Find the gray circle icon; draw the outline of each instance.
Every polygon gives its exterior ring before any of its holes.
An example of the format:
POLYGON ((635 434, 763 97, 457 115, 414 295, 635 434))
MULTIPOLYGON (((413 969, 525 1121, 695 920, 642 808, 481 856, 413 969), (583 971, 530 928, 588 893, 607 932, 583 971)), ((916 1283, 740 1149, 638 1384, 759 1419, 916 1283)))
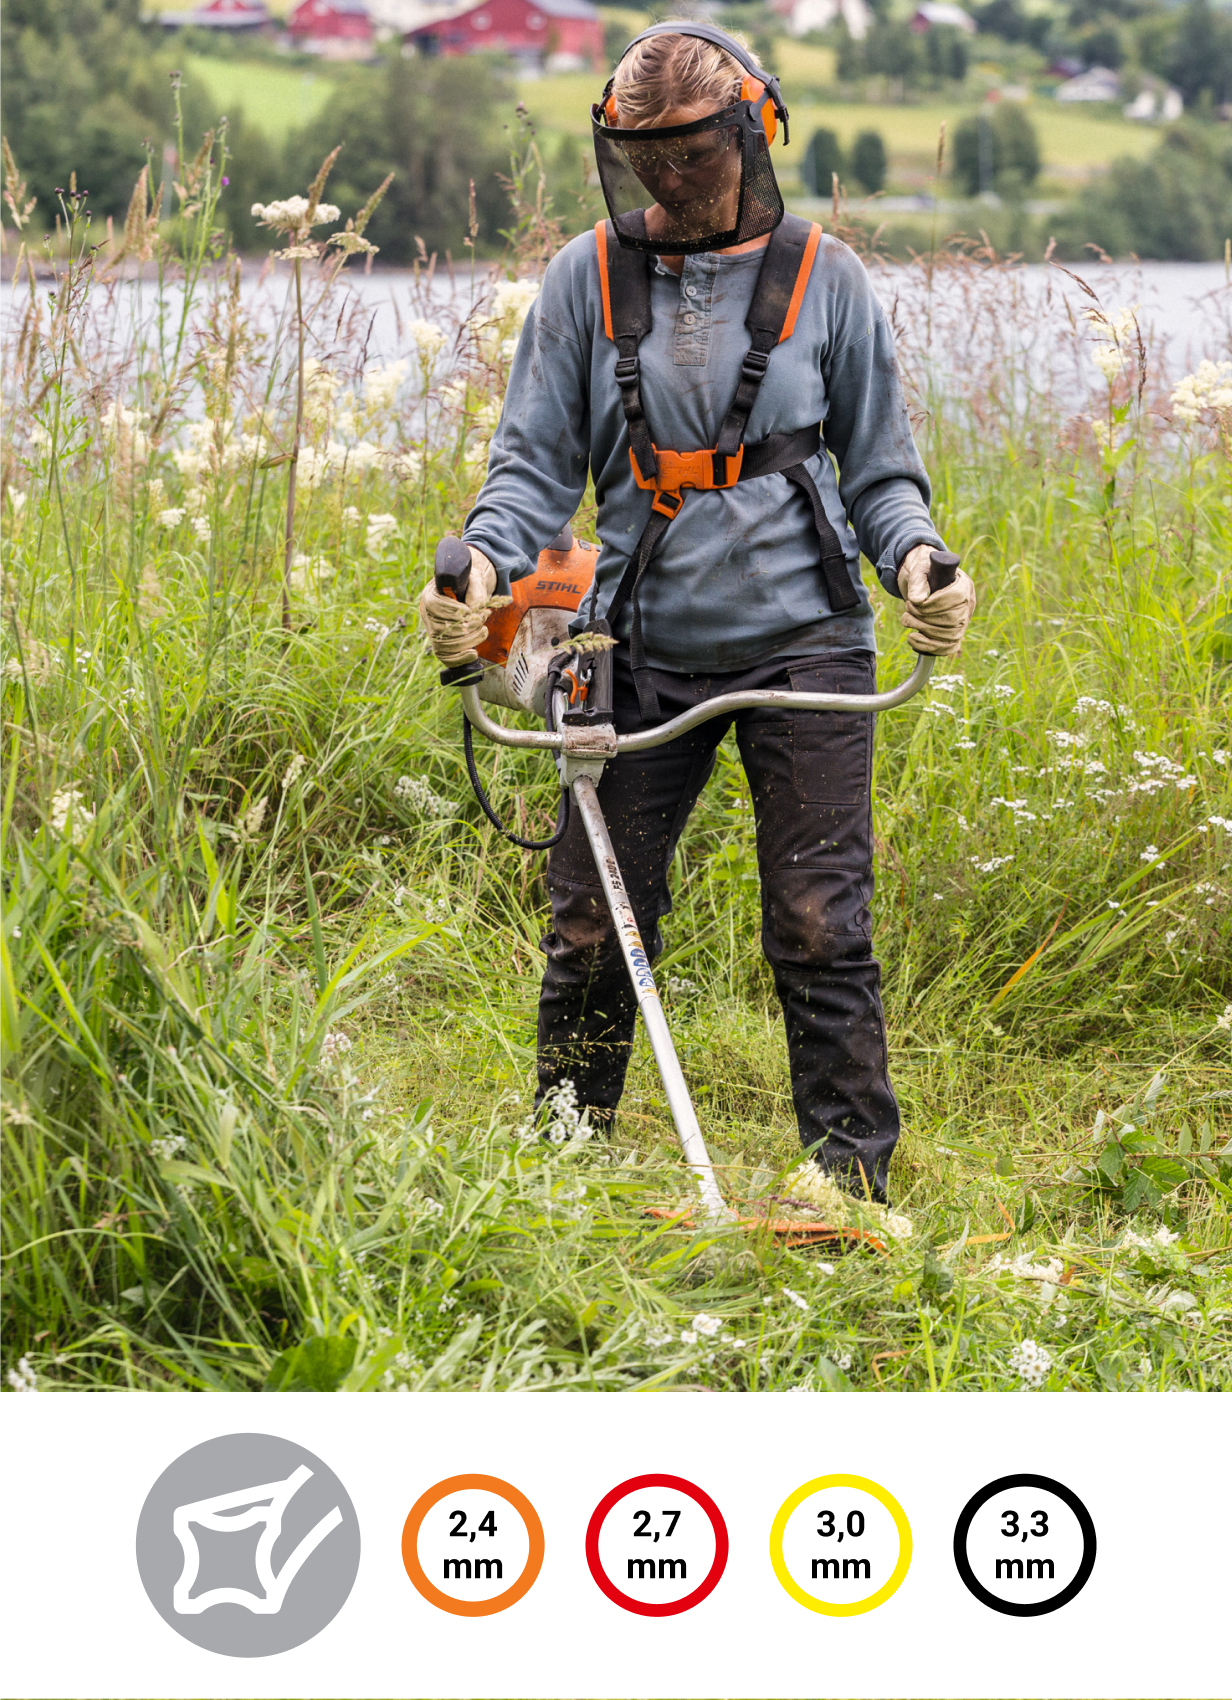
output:
POLYGON ((182 1637, 210 1651, 236 1657, 259 1657, 283 1652, 314 1638, 334 1617, 350 1595, 360 1561, 360 1531, 354 1507, 340 1480, 318 1457, 292 1441, 266 1434, 232 1434, 211 1439, 183 1453, 165 1469, 148 1493, 137 1526, 136 1553, 139 1572, 149 1599, 162 1618, 182 1637))

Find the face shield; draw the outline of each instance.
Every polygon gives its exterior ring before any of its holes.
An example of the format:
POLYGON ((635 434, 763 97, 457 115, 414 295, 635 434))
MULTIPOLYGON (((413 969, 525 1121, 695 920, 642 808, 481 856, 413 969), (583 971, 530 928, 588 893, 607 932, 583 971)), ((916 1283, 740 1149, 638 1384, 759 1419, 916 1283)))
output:
MULTIPOLYGON (((622 246, 658 254, 681 255, 731 247, 770 233, 782 220, 785 209, 770 160, 769 143, 758 99, 742 99, 729 108, 684 125, 623 129, 607 121, 615 112, 610 99, 592 107, 592 125, 598 174, 615 232, 622 246)), ((761 106, 770 105, 758 85, 761 106)))

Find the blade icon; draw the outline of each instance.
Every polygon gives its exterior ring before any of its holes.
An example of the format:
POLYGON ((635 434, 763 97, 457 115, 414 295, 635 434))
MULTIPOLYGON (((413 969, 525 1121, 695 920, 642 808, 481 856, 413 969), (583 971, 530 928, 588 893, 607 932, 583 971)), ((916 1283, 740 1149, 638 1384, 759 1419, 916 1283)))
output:
POLYGON ((275 1575, 272 1566, 272 1552, 281 1533, 283 1515, 292 1498, 314 1473, 302 1464, 284 1480, 236 1490, 175 1507, 172 1519, 174 1533, 184 1553, 184 1567, 173 1591, 173 1608, 178 1615, 198 1615, 217 1605, 232 1602, 259 1616, 278 1614, 293 1581, 310 1555, 344 1519, 337 1505, 303 1537, 275 1575), (264 1592, 261 1596, 240 1587, 215 1587, 195 1598, 190 1595, 202 1562, 193 1525, 218 1533, 239 1532, 263 1523, 254 1557, 256 1576, 264 1592))

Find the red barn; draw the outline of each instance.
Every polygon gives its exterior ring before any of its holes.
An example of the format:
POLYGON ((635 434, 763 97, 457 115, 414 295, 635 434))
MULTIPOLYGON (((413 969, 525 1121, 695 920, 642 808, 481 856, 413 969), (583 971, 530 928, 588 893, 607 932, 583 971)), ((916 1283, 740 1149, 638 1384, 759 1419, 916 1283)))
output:
POLYGON ((370 55, 375 28, 364 0, 302 0, 291 11, 287 20, 287 29, 297 50, 332 58, 364 58, 370 55))
POLYGON ((189 27, 239 33, 270 30, 272 20, 263 0, 211 0, 192 11, 168 12, 161 14, 160 21, 166 28, 176 29, 189 27))
POLYGON ((602 14, 587 0, 483 0, 478 4, 468 4, 408 31, 403 40, 423 54, 453 56, 481 52, 503 52, 525 63, 551 70, 592 69, 598 72, 604 67, 602 14))

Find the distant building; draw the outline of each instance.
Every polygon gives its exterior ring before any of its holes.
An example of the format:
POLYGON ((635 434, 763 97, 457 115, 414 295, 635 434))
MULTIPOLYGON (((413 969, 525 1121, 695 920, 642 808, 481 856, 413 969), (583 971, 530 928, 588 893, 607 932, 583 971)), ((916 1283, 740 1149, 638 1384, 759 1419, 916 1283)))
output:
POLYGON ((163 27, 171 29, 196 28, 236 33, 253 32, 272 27, 272 20, 269 12, 262 0, 210 0, 194 9, 161 13, 159 20, 163 27))
POLYGON ((855 39, 863 39, 867 32, 873 15, 866 0, 786 0, 773 8, 785 18, 788 33, 794 37, 801 37, 813 31, 821 31, 840 19, 845 23, 850 34, 855 39))
POLYGON ((1055 99, 1062 103, 1108 103, 1117 101, 1120 97, 1120 79, 1116 71, 1102 66, 1094 66, 1062 83, 1055 92, 1055 99))
POLYGON ((404 42, 426 56, 453 56, 484 52, 504 52, 525 65, 550 70, 603 69, 603 17, 588 0, 483 0, 478 4, 462 4, 407 31, 404 42))
POLYGON ((1129 121, 1173 123, 1182 116, 1184 104, 1180 90, 1147 77, 1138 94, 1122 108, 1123 114, 1129 121))
POLYGON ((302 0, 291 11, 287 19, 287 29, 294 47, 299 51, 312 53, 331 59, 366 58, 371 54, 375 27, 363 0, 302 0))
POLYGON ((935 27, 949 27, 974 36, 977 28, 974 18, 961 7, 946 0, 919 0, 909 26, 914 33, 922 34, 935 27))

